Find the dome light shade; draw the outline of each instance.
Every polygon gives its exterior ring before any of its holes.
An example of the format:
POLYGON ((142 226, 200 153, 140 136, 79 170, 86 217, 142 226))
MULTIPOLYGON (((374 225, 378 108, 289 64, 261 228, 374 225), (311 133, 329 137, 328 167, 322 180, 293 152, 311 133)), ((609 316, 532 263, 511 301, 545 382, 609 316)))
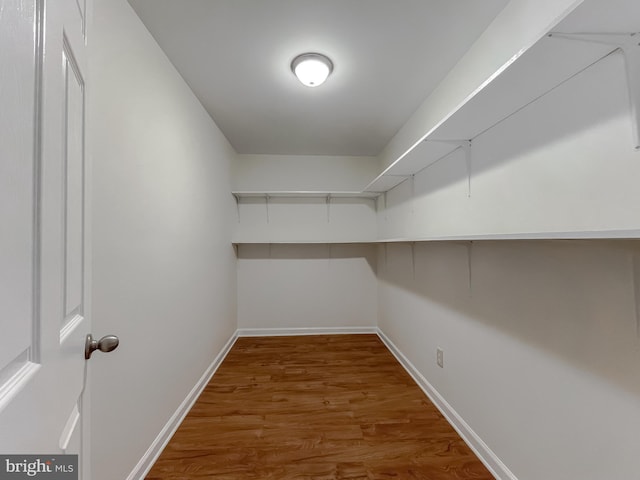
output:
POLYGON ((316 87, 322 84, 332 72, 333 68, 333 64, 329 58, 321 54, 315 53, 306 53, 298 56, 291 62, 291 69, 302 84, 309 87, 316 87))

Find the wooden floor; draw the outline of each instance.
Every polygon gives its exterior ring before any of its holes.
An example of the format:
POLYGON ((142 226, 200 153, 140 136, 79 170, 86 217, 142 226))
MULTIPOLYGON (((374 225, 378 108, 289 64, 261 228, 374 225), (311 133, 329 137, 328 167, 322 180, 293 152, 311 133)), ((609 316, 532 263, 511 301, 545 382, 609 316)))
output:
POLYGON ((376 335, 337 335, 239 339, 148 475, 146 480, 201 479, 423 479, 427 480, 472 479, 494 479, 381 342, 376 335))

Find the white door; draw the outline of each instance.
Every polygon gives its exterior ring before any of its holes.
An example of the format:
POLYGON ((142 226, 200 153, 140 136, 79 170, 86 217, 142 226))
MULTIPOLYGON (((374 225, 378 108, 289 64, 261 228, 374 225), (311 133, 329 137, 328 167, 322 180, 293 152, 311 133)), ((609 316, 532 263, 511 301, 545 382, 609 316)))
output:
MULTIPOLYGON (((83 353, 86 333, 90 333, 89 304, 89 236, 88 167, 85 143, 85 104, 87 84, 86 32, 91 0, 0 0, 0 454, 43 454, 80 453, 84 445, 82 431, 87 427, 82 405, 87 366, 83 353)), ((80 455, 81 471, 88 471, 88 455, 80 455)))

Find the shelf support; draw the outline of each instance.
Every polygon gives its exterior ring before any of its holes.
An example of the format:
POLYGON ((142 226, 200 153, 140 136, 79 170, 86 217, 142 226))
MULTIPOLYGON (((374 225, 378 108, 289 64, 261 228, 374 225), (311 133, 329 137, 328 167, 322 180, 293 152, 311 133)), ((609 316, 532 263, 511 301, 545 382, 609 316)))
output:
POLYGON ((633 132, 634 149, 640 150, 640 32, 616 34, 617 33, 567 33, 553 32, 548 35, 551 38, 555 38, 608 45, 620 49, 624 56, 626 69, 630 103, 630 107, 633 132))
POLYGON ((385 223, 388 219, 387 206, 387 192, 386 190, 383 194, 383 201, 385 217, 385 223))
POLYGON ((240 199, 238 195, 233 193, 232 194, 236 202, 237 216, 237 222, 240 223, 240 199))
MULTIPOLYGON (((454 145, 463 150, 465 155, 465 159, 467 171, 467 197, 470 198, 471 196, 471 189, 472 167, 472 139, 454 140, 427 139, 426 141, 438 142, 443 143, 454 145)), ((454 152, 449 152, 447 156, 451 154, 454 152)))
POLYGON ((467 197, 471 199, 471 189, 472 167, 472 140, 467 140, 462 143, 461 147, 465 154, 465 158, 467 169, 467 197))
POLYGON ((331 196, 329 193, 326 197, 327 215, 327 223, 330 223, 330 214, 331 200, 331 196))
POLYGON ((412 174, 410 178, 411 180, 411 214, 415 214, 415 174, 412 174))
POLYGON ((389 272, 388 271, 388 243, 384 243, 384 263, 385 273, 389 272))
POLYGON ((473 293, 472 288, 472 268, 473 246, 473 241, 469 241, 467 244, 467 260, 468 266, 468 286, 469 296, 471 299, 473 293))
POLYGON ((412 267, 413 278, 415 281, 416 277, 416 272, 415 253, 415 243, 417 242, 411 242, 410 246, 411 246, 412 267))
POLYGON ((269 205, 270 201, 270 197, 267 193, 267 195, 265 195, 266 215, 267 224, 271 223, 270 222, 270 212, 269 205))

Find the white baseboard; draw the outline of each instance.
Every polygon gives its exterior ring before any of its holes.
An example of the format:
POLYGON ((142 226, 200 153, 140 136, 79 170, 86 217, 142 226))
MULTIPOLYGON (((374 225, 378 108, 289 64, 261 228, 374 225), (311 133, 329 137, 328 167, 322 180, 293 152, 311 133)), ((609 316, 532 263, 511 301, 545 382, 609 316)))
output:
POLYGON ((517 478, 496 455, 482 440, 453 408, 424 377, 412 363, 393 343, 378 327, 377 333, 380 338, 387 347, 405 369, 457 432, 493 475, 497 480, 517 480, 517 478))
POLYGON ((213 376, 235 342, 238 336, 237 330, 227 342, 196 384, 163 428, 137 464, 127 478, 127 480, 143 480, 161 453, 188 413, 191 408, 213 376))
POLYGON ((240 337, 277 336, 317 335, 355 334, 378 334, 378 327, 370 327, 330 327, 308 328, 241 328, 237 330, 237 335, 240 337))

